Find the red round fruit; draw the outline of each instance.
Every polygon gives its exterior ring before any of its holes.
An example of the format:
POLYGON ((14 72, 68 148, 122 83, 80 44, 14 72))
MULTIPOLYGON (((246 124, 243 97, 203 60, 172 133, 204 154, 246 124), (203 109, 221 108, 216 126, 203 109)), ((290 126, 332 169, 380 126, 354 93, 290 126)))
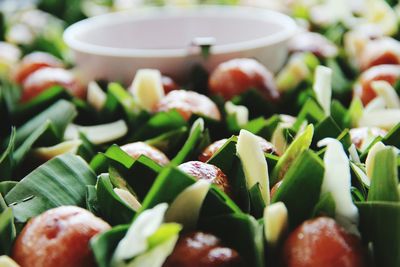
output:
POLYGON ((68 92, 75 96, 83 99, 86 95, 86 88, 82 86, 75 75, 71 72, 67 70, 60 68, 52 68, 47 67, 39 69, 30 75, 25 80, 23 84, 23 90, 21 98, 21 102, 26 102, 32 99, 51 87, 57 85, 64 87, 68 92))
POLYGON ((231 188, 227 176, 223 173, 221 169, 213 165, 209 164, 199 161, 189 161, 178 166, 180 170, 192 176, 197 179, 202 179, 214 184, 228 195, 231 196, 231 188))
POLYGON ((29 221, 17 238, 14 245, 12 253, 12 258, 22 267, 85 267, 96 266, 89 244, 90 239, 97 234, 110 228, 108 224, 88 211, 84 209, 74 206, 62 206, 47 211, 29 221))
POLYGON ((17 83, 22 84, 26 78, 34 72, 42 68, 46 67, 50 67, 59 68, 63 67, 63 63, 59 59, 48 53, 42 52, 34 52, 25 56, 21 61, 15 73, 14 78, 17 83))
POLYGON ((242 262, 240 255, 233 249, 223 246, 220 240, 215 236, 211 234, 200 232, 193 232, 181 237, 178 241, 171 255, 166 260, 163 267, 234 267, 245 266, 242 262))
POLYGON ((180 90, 173 90, 164 97, 157 105, 156 112, 167 111, 175 109, 180 113, 185 120, 189 120, 192 114, 196 114, 204 116, 216 120, 221 120, 221 115, 215 103, 210 99, 208 97, 192 91, 180 90))
POLYGON ((251 89, 257 89, 267 100, 274 101, 278 100, 280 96, 272 73, 256 60, 248 58, 239 58, 230 60, 219 65, 212 73, 209 79, 209 88, 211 93, 215 95, 220 95, 228 100, 234 97, 251 89))
POLYGON ((162 78, 162 83, 165 94, 169 94, 168 93, 174 90, 178 90, 179 89, 179 85, 171 78, 163 75, 162 78))
POLYGON ((360 66, 361 70, 366 70, 373 66, 382 65, 387 65, 392 64, 396 65, 400 64, 400 42, 391 38, 388 37, 372 40, 367 43, 360 56, 360 66))
POLYGON ((393 86, 400 77, 400 65, 379 65, 370 68, 361 74, 358 82, 355 86, 353 90, 353 94, 361 99, 362 103, 366 105, 377 96, 375 92, 372 88, 371 83, 374 81, 382 80, 386 81, 393 86))
MULTIPOLYGON (((229 139, 223 139, 216 141, 208 146, 203 151, 199 156, 199 160, 203 162, 207 162, 226 142, 229 139)), ((272 143, 271 143, 267 141, 263 138, 259 136, 259 143, 264 153, 266 153, 275 154, 276 152, 275 148, 272 143)))
POLYGON ((289 43, 289 51, 294 52, 311 52, 316 56, 322 58, 328 58, 335 57, 338 53, 338 49, 334 43, 333 43, 324 36, 318 33, 312 32, 301 32, 293 37, 289 43))
POLYGON ((333 219, 326 217, 321 217, 306 221, 293 231, 285 242, 283 254, 283 260, 286 267, 365 267, 364 253, 364 249, 358 237, 348 233, 333 219))
POLYGON ((154 161, 160 165, 163 166, 168 165, 169 161, 168 157, 162 152, 156 148, 143 142, 133 142, 135 143, 131 143, 121 146, 121 149, 131 156, 132 158, 136 159, 140 157, 142 155, 146 156, 154 161))
POLYGON ((384 137, 387 133, 387 131, 377 127, 362 127, 358 128, 353 128, 349 131, 352 143, 358 148, 360 149, 362 147, 363 143, 370 134, 373 137, 377 137, 379 136, 384 137))

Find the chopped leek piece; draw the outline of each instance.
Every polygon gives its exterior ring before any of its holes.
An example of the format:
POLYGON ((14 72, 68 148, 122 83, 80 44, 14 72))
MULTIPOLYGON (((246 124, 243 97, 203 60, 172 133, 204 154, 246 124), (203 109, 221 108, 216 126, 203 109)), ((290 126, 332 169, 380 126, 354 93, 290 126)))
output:
POLYGON ((314 82, 313 89, 316 95, 318 101, 324 111, 326 116, 330 116, 330 109, 331 103, 332 89, 331 82, 332 74, 332 70, 329 68, 322 66, 318 66, 316 69, 315 74, 315 78, 314 82))
POLYGON ((285 233, 288 227, 288 210, 283 202, 276 202, 266 207, 264 211, 264 231, 265 237, 268 243, 272 245, 276 245, 285 233))

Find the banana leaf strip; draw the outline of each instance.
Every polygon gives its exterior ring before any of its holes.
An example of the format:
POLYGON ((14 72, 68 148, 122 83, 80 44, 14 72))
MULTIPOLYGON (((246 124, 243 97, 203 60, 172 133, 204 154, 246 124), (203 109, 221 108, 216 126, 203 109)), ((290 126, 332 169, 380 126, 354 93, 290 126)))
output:
POLYGON ((24 223, 30 218, 36 216, 49 209, 63 205, 73 205, 85 207, 86 189, 86 185, 94 185, 96 181, 96 176, 87 164, 80 157, 70 154, 64 154, 53 159, 40 166, 24 178, 5 195, 5 201, 13 210, 14 216, 17 221, 24 223))

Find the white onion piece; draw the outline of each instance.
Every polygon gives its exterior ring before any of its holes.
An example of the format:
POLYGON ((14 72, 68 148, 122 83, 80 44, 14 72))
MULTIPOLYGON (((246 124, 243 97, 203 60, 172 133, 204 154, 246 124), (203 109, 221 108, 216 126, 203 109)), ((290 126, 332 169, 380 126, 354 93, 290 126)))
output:
POLYGON ((176 222, 182 225, 185 230, 194 230, 197 225, 198 219, 202 205, 210 187, 210 183, 204 180, 198 180, 196 183, 188 187, 179 194, 171 204, 165 215, 165 222, 176 222))
POLYGON ((248 131, 242 129, 239 134, 237 143, 236 147, 238 155, 242 163, 248 189, 252 188, 252 187, 258 183, 260 187, 263 199, 266 205, 268 205, 270 201, 269 181, 268 166, 262 149, 259 144, 259 137, 253 134, 248 131))
POLYGON ((241 127, 248 123, 249 117, 249 113, 248 108, 242 105, 236 105, 231 102, 232 101, 227 101, 225 104, 225 110, 228 115, 232 115, 236 117, 236 120, 239 126, 241 126, 241 127))
POLYGON ((380 80, 382 81, 372 81, 371 85, 373 89, 376 93, 378 95, 384 99, 387 108, 391 108, 400 109, 400 100, 394 88, 386 81, 380 80))
POLYGON ((68 125, 63 138, 70 140, 71 139, 79 139, 79 133, 84 133, 88 140, 94 144, 103 144, 120 138, 126 135, 128 131, 128 128, 124 120, 118 120, 118 121, 110 123, 92 126, 81 126, 73 124, 68 125))
POLYGON ((400 121, 400 109, 384 109, 382 110, 374 110, 369 112, 365 112, 358 122, 358 127, 377 127, 389 130, 399 123, 400 121))
POLYGON ((319 103, 323 109, 326 116, 330 116, 330 110, 332 91, 331 83, 332 71, 331 69, 323 66, 318 66, 316 69, 315 74, 315 78, 314 82, 313 89, 316 95, 316 97, 319 103))
POLYGON ((136 74, 129 90, 132 94, 140 107, 148 111, 153 111, 155 107, 158 103, 164 96, 164 89, 162 83, 162 76, 159 70, 151 69, 139 69, 136 74))
POLYGON ((267 206, 264 210, 264 231, 265 237, 268 243, 273 246, 277 244, 286 231, 288 226, 288 210, 283 202, 278 202, 267 206))
POLYGON ((102 109, 106 101, 107 96, 106 94, 95 81, 91 81, 88 85, 87 98, 87 102, 91 105, 98 111, 102 109))
POLYGON ((128 191, 124 189, 116 188, 113 189, 113 190, 124 203, 130 207, 135 211, 138 211, 141 207, 141 205, 134 195, 133 195, 128 191))
POLYGON ((358 210, 352 201, 351 190, 351 175, 349 161, 341 143, 337 140, 332 138, 326 138, 318 142, 318 146, 327 146, 324 156, 324 165, 325 169, 323 182, 321 191, 321 195, 327 193, 331 193, 336 205, 335 206, 335 219, 345 227, 350 232, 358 234, 357 226, 359 217, 358 210))

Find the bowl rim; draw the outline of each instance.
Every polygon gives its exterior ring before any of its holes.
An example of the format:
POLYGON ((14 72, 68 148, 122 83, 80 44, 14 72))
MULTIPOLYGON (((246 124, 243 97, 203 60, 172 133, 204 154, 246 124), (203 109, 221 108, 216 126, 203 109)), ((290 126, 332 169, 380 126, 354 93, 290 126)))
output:
POLYGON ((212 54, 216 55, 233 53, 260 48, 280 43, 292 37, 296 31, 297 26, 294 20, 290 17, 282 13, 272 10, 253 7, 201 5, 202 6, 178 7, 152 7, 142 8, 135 10, 123 11, 105 14, 85 19, 75 23, 67 28, 64 32, 63 37, 64 41, 71 49, 82 53, 100 56, 135 58, 168 58, 185 57, 189 55, 188 49, 183 48, 175 49, 151 49, 121 48, 92 44, 78 39, 77 36, 83 32, 106 25, 122 23, 126 21, 139 20, 145 18, 150 18, 160 14, 164 16, 172 15, 185 16, 196 15, 200 12, 204 14, 212 14, 218 12, 223 12, 230 15, 238 14, 244 17, 252 18, 256 18, 262 21, 279 21, 282 26, 282 30, 264 37, 229 44, 217 45, 211 47, 212 54))

